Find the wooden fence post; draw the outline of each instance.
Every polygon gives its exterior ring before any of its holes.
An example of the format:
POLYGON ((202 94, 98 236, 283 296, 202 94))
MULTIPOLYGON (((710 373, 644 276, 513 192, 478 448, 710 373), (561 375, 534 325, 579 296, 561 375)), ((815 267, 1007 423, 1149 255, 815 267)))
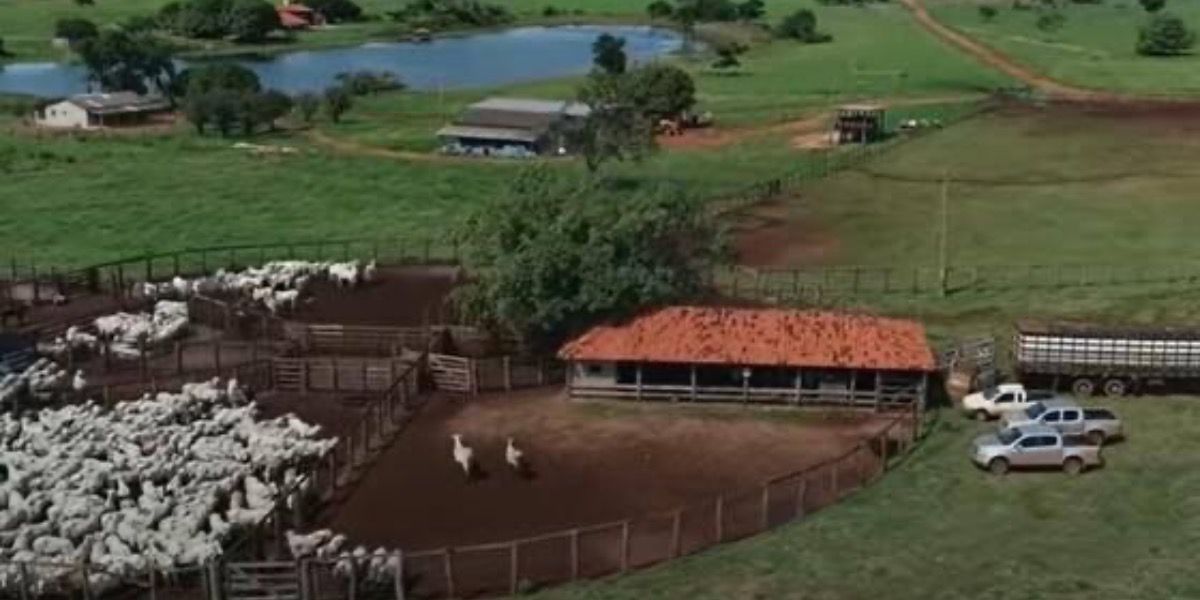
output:
POLYGON ((723 525, 724 499, 722 495, 716 498, 715 513, 715 523, 716 539, 717 543, 721 543, 723 540, 723 534, 724 530, 723 525))
POLYGON ((795 514, 794 518, 802 518, 806 513, 806 508, 805 503, 807 484, 807 478, 806 474, 801 476, 798 485, 796 496, 795 514))
POLYGON ((580 533, 578 528, 571 530, 570 541, 571 571, 571 580, 574 581, 579 578, 580 568, 580 554, 579 550, 580 540, 579 542, 580 533))
POLYGON ((447 598, 454 598, 455 596, 454 572, 453 568, 452 549, 448 548, 443 551, 443 568, 447 586, 447 598))
POLYGON ((769 513, 770 491, 770 483, 763 484, 763 489, 761 497, 761 531, 767 531, 769 524, 769 513))
POLYGON ((184 371, 184 359, 183 346, 182 342, 176 341, 174 344, 176 368, 176 375, 182 375, 184 371))
POLYGON ((504 375, 504 389, 507 391, 512 391, 511 359, 509 355, 505 355, 502 359, 504 375))
POLYGON ((674 512, 672 523, 672 534, 670 552, 670 557, 673 558, 680 556, 681 550, 681 537, 682 517, 683 509, 681 508, 674 512))
POLYGON ((510 595, 517 595, 519 584, 519 542, 512 542, 510 545, 510 595))
POLYGON ((220 375, 222 369, 221 360, 221 345, 219 340, 214 340, 213 345, 213 360, 215 369, 218 376, 220 375))
POLYGON ((397 551, 395 555, 396 567, 394 573, 394 584, 395 600, 405 600, 404 571, 404 557, 402 551, 397 551))
POLYGON ((19 563, 20 579, 20 588, 21 600, 31 600, 31 588, 28 562, 23 561, 19 563))
POLYGON ((147 378, 148 365, 147 364, 145 336, 140 336, 137 341, 139 361, 139 381, 144 382, 147 378))
POLYGON ((627 520, 622 523, 621 542, 620 567, 620 573, 626 573, 629 567, 630 549, 630 537, 631 521, 627 520))

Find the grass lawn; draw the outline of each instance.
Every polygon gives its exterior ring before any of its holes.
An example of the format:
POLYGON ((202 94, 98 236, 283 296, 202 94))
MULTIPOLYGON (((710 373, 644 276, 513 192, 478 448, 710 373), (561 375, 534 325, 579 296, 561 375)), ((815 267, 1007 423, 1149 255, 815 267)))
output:
MULTIPOLYGON (((1096 4, 1061 2, 1059 10, 1067 19, 1062 30, 1050 33, 1039 30, 1035 25, 1039 12, 1031 10, 1012 10, 1010 2, 989 2, 1000 11, 993 22, 984 22, 978 11, 979 2, 972 0, 925 0, 937 18, 1051 77, 1080 86, 1143 93, 1193 94, 1200 90, 1200 54, 1171 58, 1140 57, 1135 51, 1138 29, 1149 19, 1136 0, 1112 0, 1096 4)), ((1166 10, 1183 17, 1193 30, 1200 28, 1200 3, 1185 1, 1168 2, 1166 10)))
POLYGON ((1191 566, 1200 547, 1200 443, 1191 426, 1200 416, 1200 405, 1190 398, 1145 398, 1104 403, 1121 414, 1131 438, 1104 450, 1107 466, 1074 479, 1059 473, 1016 473, 997 479, 968 463, 969 440, 990 428, 949 413, 910 458, 878 484, 810 518, 755 539, 740 542, 627 577, 551 590, 536 596, 547 600, 651 598, 782 598, 836 600, 887 598, 906 600, 977 598, 1022 600, 1031 598, 1131 600, 1200 597, 1200 580, 1191 566))

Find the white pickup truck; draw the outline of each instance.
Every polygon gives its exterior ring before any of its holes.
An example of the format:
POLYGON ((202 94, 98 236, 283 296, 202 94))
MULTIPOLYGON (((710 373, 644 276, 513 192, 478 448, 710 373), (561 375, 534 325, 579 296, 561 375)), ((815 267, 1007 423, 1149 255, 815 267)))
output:
POLYGON ((1027 410, 1006 413, 1002 418, 1001 428, 1018 428, 1036 425, 1046 425, 1068 435, 1084 435, 1092 444, 1101 445, 1111 439, 1123 437, 1123 426, 1119 418, 1110 410, 1102 408, 1085 408, 1070 400, 1053 400, 1032 404, 1027 410))
POLYGON ((1100 446, 1089 442, 1084 437, 1065 435, 1053 428, 1045 425, 1033 425, 1025 427, 1010 428, 976 438, 973 443, 971 459, 977 465, 999 475, 1006 473, 1011 468, 1060 468, 1068 474, 1078 474, 1089 468, 1103 465, 1100 446))
POLYGON ((1027 390, 1020 383, 1009 383, 996 386, 965 396, 962 401, 962 409, 969 415, 979 420, 985 420, 1002 416, 1007 413, 1024 410, 1034 404, 1060 398, 1054 392, 1027 390))

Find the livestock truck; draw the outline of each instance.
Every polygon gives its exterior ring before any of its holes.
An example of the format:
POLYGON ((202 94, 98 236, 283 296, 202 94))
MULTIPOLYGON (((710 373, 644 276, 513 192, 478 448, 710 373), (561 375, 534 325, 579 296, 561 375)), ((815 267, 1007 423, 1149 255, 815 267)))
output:
POLYGON ((1135 393, 1150 385, 1185 385, 1200 382, 1200 328, 1107 326, 1070 323, 1021 322, 1017 324, 1014 345, 1014 365, 1018 378, 1028 386, 1045 389, 1068 389, 1081 398, 1101 392, 1109 396, 1121 396, 1131 392, 1135 393))

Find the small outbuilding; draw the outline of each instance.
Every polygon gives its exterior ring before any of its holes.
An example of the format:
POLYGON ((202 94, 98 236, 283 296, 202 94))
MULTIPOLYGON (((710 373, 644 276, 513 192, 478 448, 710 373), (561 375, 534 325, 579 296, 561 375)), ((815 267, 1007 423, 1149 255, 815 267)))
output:
POLYGON ((74 129, 91 129, 105 127, 134 126, 144 124, 156 116, 170 111, 170 103, 160 96, 150 95, 142 95, 132 92, 112 92, 75 95, 63 100, 44 105, 34 113, 34 123, 40 127, 74 129))
POLYGON ((292 2, 286 2, 275 9, 282 28, 286 30, 301 30, 326 24, 322 14, 303 4, 292 2))
POLYGON ((871 407, 916 403, 923 406, 936 361, 921 324, 913 321, 854 314, 799 310, 680 306, 660 309, 619 324, 597 326, 564 346, 557 356, 568 363, 567 384, 571 398, 601 398, 845 405, 871 407))
POLYGON ((469 106, 453 123, 436 132, 445 152, 455 154, 521 157, 546 154, 565 154, 571 151, 570 143, 571 133, 582 126, 591 110, 584 104, 575 102, 512 98, 489 98, 469 106))
POLYGON ((856 104, 839 106, 835 123, 835 136, 838 143, 869 143, 883 139, 885 131, 885 111, 882 106, 871 104, 856 104))

